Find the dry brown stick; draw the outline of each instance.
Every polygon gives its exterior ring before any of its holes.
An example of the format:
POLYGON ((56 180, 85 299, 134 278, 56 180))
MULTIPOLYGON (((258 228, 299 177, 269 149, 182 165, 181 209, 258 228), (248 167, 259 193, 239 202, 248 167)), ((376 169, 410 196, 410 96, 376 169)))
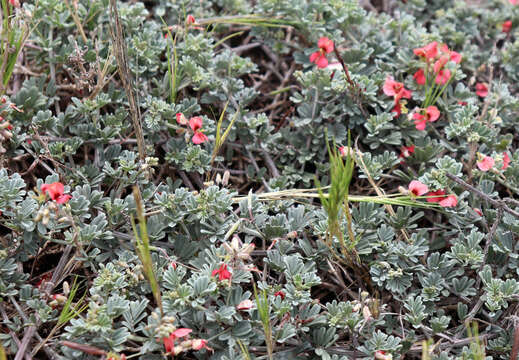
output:
POLYGON ((124 87, 129 102, 130 110, 137 141, 139 156, 140 160, 144 162, 146 157, 144 138, 141 123, 140 114, 140 110, 135 97, 132 78, 128 67, 128 63, 126 47, 124 40, 123 32, 117 8, 116 0, 110 0, 110 18, 111 16, 110 33, 112 38, 115 56, 118 66, 119 75, 124 87))
POLYGON ((510 356, 510 360, 515 360, 519 359, 519 323, 518 321, 514 321, 514 328, 513 343, 512 350, 510 356))
MULTIPOLYGON (((26 314, 25 314, 23 310, 17 302, 14 296, 9 296, 9 299, 24 322, 24 323, 28 323, 30 321, 26 314)), ((47 345, 45 344, 42 348, 47 355, 50 359, 54 360, 59 358, 58 354, 47 345)), ((34 334, 38 341, 43 342, 44 340, 39 334, 37 331, 34 334)))
POLYGON ((497 208, 514 216, 519 218, 519 213, 514 210, 510 209, 503 200, 496 200, 490 197, 478 189, 471 185, 467 183, 458 177, 449 173, 446 173, 446 176, 453 181, 460 185, 467 190, 481 198, 497 208))
MULTIPOLYGON (((7 325, 8 321, 9 323, 9 318, 3 306, 2 307, 2 302, 0 302, 0 313, 1 313, 5 324, 7 325)), ((21 343, 15 332, 14 332, 10 329, 9 328, 9 333, 19 349, 20 345, 21 347, 21 343)), ((28 355, 30 354, 25 354, 25 358, 26 360, 30 360, 32 358, 28 355)))

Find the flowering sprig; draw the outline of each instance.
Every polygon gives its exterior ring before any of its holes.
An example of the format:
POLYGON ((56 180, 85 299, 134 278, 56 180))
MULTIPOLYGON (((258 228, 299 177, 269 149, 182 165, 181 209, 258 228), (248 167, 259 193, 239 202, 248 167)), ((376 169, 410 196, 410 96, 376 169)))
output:
POLYGON ((54 201, 59 204, 64 204, 68 202, 72 197, 72 196, 68 194, 64 194, 64 185, 60 182, 55 182, 51 184, 45 184, 41 185, 41 192, 47 195, 54 201))
POLYGON ((177 123, 182 126, 189 125, 189 127, 193 133, 191 140, 195 145, 201 144, 209 140, 207 136, 203 132, 203 119, 198 116, 193 117, 188 120, 183 113, 177 113, 176 116, 177 123))
POLYGON ((424 64, 413 76, 418 85, 425 86, 425 92, 426 96, 421 108, 426 108, 436 103, 437 99, 441 96, 448 85, 455 75, 446 65, 450 62, 458 65, 462 59, 462 55, 454 51, 450 50, 446 44, 439 44, 436 40, 423 47, 417 48, 413 50, 414 54, 420 57, 424 64))
POLYGON ((309 58, 310 62, 314 63, 320 68, 326 68, 329 62, 327 58, 326 59, 326 55, 334 51, 334 42, 326 37, 321 37, 318 42, 319 50, 311 54, 309 58))
POLYGON ((411 99, 412 94, 410 90, 406 89, 405 88, 403 83, 395 81, 392 76, 387 76, 383 87, 383 91, 385 95, 394 97, 394 107, 392 111, 397 114, 394 116, 399 116, 402 112, 404 104, 400 99, 411 99))

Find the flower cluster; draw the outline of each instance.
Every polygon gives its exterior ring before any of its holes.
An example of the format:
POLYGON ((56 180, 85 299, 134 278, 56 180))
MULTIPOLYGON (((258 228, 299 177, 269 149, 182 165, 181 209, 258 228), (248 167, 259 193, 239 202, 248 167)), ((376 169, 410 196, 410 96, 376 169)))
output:
POLYGON ((424 109, 417 109, 413 115, 415 126, 417 130, 425 130, 427 122, 433 122, 437 120, 440 116, 440 112, 436 106, 431 105, 424 109))
POLYGON ((447 196, 445 190, 440 190, 429 192, 428 186, 416 180, 414 180, 409 183, 408 189, 410 194, 415 197, 420 196, 427 196, 427 202, 432 203, 437 203, 443 207, 453 207, 457 205, 457 199, 456 195, 451 194, 447 196))
POLYGON ((404 84, 400 82, 395 81, 392 76, 387 76, 385 83, 383 87, 383 92, 388 96, 393 96, 394 100, 394 107, 392 111, 397 114, 394 116, 399 116, 402 112, 402 108, 403 104, 401 103, 401 99, 411 99, 412 94, 410 90, 405 89, 404 84))
POLYGON ((196 116, 189 119, 189 122, 186 118, 183 113, 177 113, 176 116, 177 123, 183 126, 188 125, 194 134, 192 138, 192 142, 197 145, 208 141, 208 137, 203 133, 203 121, 201 117, 196 116))
POLYGON ((175 345, 176 340, 184 338, 188 336, 192 331, 192 329, 184 328, 179 328, 172 332, 171 332, 169 336, 163 338, 166 353, 170 354, 174 356, 179 354, 185 351, 192 350, 200 350, 204 348, 211 351, 212 349, 207 346, 207 340, 201 339, 189 339, 181 341, 178 345, 175 345))
POLYGON ((214 277, 214 276, 218 275, 218 277, 219 281, 228 280, 230 280, 232 276, 232 274, 228 271, 227 266, 228 265, 224 263, 217 269, 213 270, 211 275, 214 277))
POLYGON ((50 198, 55 201, 59 204, 64 204, 68 202, 72 197, 72 196, 68 194, 64 194, 64 185, 60 182, 55 182, 51 184, 42 184, 41 189, 42 193, 49 195, 50 198))
MULTIPOLYGON (((419 85, 426 85, 434 79, 434 82, 438 85, 446 85, 451 78, 452 73, 445 65, 450 61, 459 64, 463 57, 458 53, 449 49, 446 44, 439 44, 435 41, 423 47, 417 48, 413 50, 414 54, 420 57, 425 63, 425 67, 419 69, 413 76, 416 81, 419 85)), ((435 102, 431 102, 432 105, 435 102)))
POLYGON ((320 68, 326 68, 328 65, 328 60, 325 55, 334 51, 334 42, 326 37, 321 37, 318 42, 319 50, 311 54, 309 58, 310 62, 314 63, 320 68))
MULTIPOLYGON (((495 159, 492 157, 479 154, 479 159, 476 164, 480 171, 486 172, 494 168, 495 164, 495 159)), ((501 170, 504 170, 503 171, 507 169, 511 161, 510 157, 509 157, 508 153, 505 152, 502 157, 502 163, 501 170)))

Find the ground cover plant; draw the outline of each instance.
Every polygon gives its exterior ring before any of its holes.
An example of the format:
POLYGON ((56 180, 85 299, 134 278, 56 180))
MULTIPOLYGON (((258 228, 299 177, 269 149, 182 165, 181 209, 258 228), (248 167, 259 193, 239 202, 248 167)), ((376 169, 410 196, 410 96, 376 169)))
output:
POLYGON ((135 1, 97 0, 1 0, 0 88, 0 359, 381 359, 517 359, 519 351, 519 159, 517 131, 519 116, 519 1, 376 0, 157 0, 135 1))

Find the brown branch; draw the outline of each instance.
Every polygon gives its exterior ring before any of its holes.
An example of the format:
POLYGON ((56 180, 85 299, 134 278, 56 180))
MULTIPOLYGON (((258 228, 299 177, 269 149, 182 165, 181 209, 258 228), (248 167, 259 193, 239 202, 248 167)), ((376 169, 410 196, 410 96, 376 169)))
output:
POLYGON ((496 200, 490 197, 478 189, 471 185, 467 183, 458 177, 449 173, 446 173, 446 176, 453 181, 460 185, 467 190, 472 193, 483 199, 497 208, 514 216, 519 218, 519 213, 511 209, 507 206, 505 201, 501 200, 496 200))

